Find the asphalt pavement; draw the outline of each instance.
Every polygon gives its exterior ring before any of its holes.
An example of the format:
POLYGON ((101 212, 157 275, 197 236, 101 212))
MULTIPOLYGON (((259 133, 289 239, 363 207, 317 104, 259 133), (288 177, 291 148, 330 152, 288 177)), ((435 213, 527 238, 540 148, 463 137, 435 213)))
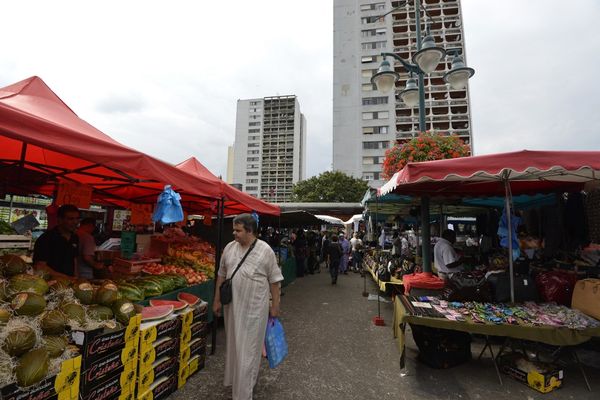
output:
MULTIPOLYGON (((442 370, 432 369, 416 361, 418 351, 407 329, 407 369, 401 373, 399 366, 399 357, 391 326, 393 310, 393 303, 381 303, 381 314, 387 326, 375 326, 371 319, 378 314, 377 301, 371 301, 362 296, 364 280, 357 274, 341 275, 336 286, 331 285, 328 273, 322 273, 299 278, 284 289, 281 320, 286 332, 289 349, 288 358, 273 371, 264 360, 255 390, 254 400, 291 399, 314 400, 427 399, 487 399, 546 399, 600 399, 600 352, 580 351, 593 391, 589 392, 579 371, 573 364, 565 367, 564 387, 549 394, 542 394, 504 375, 504 384, 500 385, 489 355, 476 359, 483 345, 477 341, 472 344, 473 361, 453 368, 442 370)), ((219 400, 231 398, 231 389, 223 387, 222 381, 224 370, 224 331, 221 327, 218 332, 216 354, 207 358, 206 368, 190 378, 182 389, 169 397, 174 400, 195 399, 219 400)), ((368 293, 377 294, 375 284, 367 276, 366 285, 368 293)))

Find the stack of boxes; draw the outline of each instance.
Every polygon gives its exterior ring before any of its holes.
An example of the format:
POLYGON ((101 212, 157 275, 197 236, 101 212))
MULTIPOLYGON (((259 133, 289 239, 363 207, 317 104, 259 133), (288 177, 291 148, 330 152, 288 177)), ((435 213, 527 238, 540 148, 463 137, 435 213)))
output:
POLYGON ((207 320, 208 312, 208 303, 204 302, 200 302, 199 304, 193 307, 189 307, 180 314, 180 318, 182 322, 182 328, 180 338, 178 388, 180 388, 186 384, 188 378, 200 370, 204 368, 206 357, 206 350, 208 326, 207 320))
POLYGON ((196 306, 188 307, 179 313, 175 313, 164 319, 142 323, 141 329, 137 389, 137 400, 162 400, 186 384, 187 378, 204 367, 206 354, 206 344, 208 305, 205 301, 196 306))
POLYGON ((79 400, 130 400, 135 398, 135 385, 137 374, 138 347, 140 338, 141 315, 137 313, 136 317, 131 318, 127 327, 116 329, 101 328, 89 331, 71 331, 73 342, 80 348, 82 359, 79 395, 79 400))

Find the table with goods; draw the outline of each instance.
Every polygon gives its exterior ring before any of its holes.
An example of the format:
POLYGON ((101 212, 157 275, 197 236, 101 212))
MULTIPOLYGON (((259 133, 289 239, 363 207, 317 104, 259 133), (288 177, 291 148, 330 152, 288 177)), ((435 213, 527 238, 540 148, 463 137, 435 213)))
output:
POLYGON ((182 387, 189 377, 205 366, 209 310, 209 303, 197 295, 199 285, 210 285, 210 266, 202 260, 203 270, 188 271, 193 261, 191 255, 206 243, 188 244, 192 247, 172 246, 183 252, 167 256, 172 265, 144 265, 137 276, 121 277, 89 281, 80 280, 54 279, 45 272, 35 271, 19 255, 3 254, 0 258, 0 396, 3 400, 30 399, 87 400, 108 399, 126 399, 161 400, 182 387), (177 258, 187 253, 185 264, 177 258), (174 300, 161 299, 166 295, 174 295, 174 300))

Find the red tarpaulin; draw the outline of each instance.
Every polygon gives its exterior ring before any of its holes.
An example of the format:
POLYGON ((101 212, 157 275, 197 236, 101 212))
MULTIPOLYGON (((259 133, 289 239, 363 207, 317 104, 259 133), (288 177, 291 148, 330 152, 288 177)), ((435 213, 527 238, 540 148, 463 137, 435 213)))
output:
POLYGON ((210 208, 221 195, 220 187, 212 180, 185 172, 167 163, 122 145, 81 119, 37 76, 0 89, 0 193, 38 193, 53 196, 57 180, 67 180, 87 185, 94 189, 94 201, 126 206, 130 203, 154 203, 165 184, 171 184, 182 196, 182 204, 193 212, 210 208))
POLYGON ((600 151, 532 151, 524 150, 522 151, 407 164, 404 168, 393 176, 391 180, 379 189, 378 194, 382 195, 393 192, 401 194, 412 195, 472 197, 493 196, 505 196, 505 182, 509 182, 512 195, 551 192, 565 192, 581 190, 585 183, 600 179, 600 151))
POLYGON ((194 157, 192 157, 175 166, 177 168, 183 170, 191 174, 214 182, 214 185, 220 188, 222 195, 225 200, 225 215, 255 211, 260 214, 274 215, 276 216, 280 215, 280 207, 265 202, 247 194, 229 185, 214 175, 194 157))

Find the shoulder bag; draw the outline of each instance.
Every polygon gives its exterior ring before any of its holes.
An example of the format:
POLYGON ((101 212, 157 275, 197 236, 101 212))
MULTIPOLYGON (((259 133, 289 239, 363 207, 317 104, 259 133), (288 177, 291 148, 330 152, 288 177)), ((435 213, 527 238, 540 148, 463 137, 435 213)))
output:
POLYGON ((237 266, 234 272, 231 277, 225 280, 220 286, 220 296, 221 304, 224 305, 231 303, 233 295, 232 279, 243 264, 248 255, 252 251, 256 244, 257 240, 255 240, 245 254, 237 266))

